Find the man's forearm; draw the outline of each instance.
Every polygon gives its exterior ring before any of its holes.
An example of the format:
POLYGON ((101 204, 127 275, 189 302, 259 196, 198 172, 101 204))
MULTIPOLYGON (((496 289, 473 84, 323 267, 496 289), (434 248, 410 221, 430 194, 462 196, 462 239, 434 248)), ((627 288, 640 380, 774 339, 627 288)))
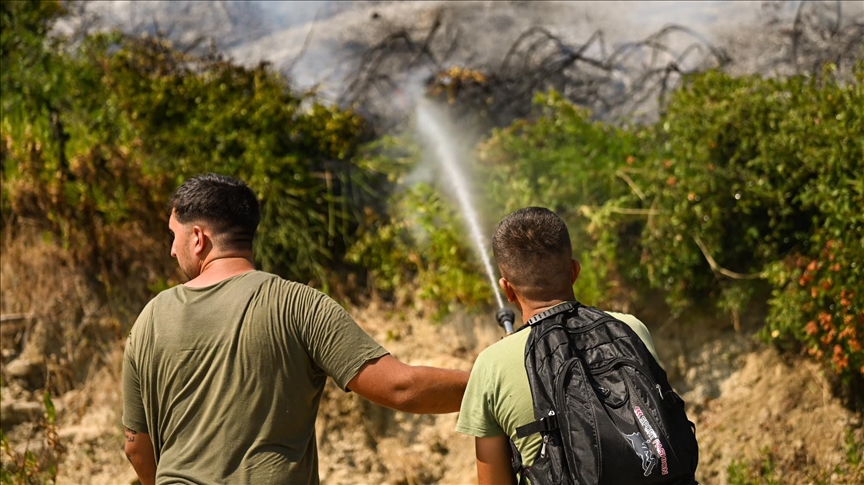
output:
POLYGON ((155 485, 156 468, 155 461, 150 457, 138 455, 127 456, 127 457, 132 465, 142 485, 155 485))
POLYGON ((126 439, 125 450, 126 455, 137 475, 142 485, 155 485, 155 479, 157 467, 152 445, 149 434, 137 432, 125 427, 125 435, 126 439))
POLYGON ((432 367, 406 365, 388 354, 380 358, 368 361, 348 384, 349 389, 380 405, 401 411, 422 414, 438 414, 458 411, 468 381, 469 373, 463 371, 443 369, 432 367))
POLYGON ((452 370, 421 366, 413 366, 412 371, 412 385, 408 391, 403 404, 400 408, 402 411, 421 414, 436 414, 456 412, 459 410, 469 376, 468 372, 456 370, 452 370))

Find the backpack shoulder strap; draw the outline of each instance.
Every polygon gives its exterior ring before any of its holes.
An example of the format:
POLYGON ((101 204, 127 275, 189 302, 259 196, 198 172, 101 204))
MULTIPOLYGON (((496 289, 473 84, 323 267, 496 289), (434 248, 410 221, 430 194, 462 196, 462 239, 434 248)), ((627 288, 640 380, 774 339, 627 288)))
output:
POLYGON ((570 301, 555 306, 534 316, 526 322, 526 327, 535 325, 548 318, 561 313, 567 312, 582 306, 581 304, 575 301, 570 301))
MULTIPOLYGON (((540 419, 516 428, 516 433, 518 437, 525 437, 537 433, 548 433, 558 428, 557 416, 552 412, 550 415, 545 416, 540 419)), ((557 315, 573 311, 583 306, 578 301, 568 301, 555 306, 540 313, 530 318, 522 328, 526 328, 535 326, 548 319, 557 315)), ((529 352, 530 344, 526 346, 526 352, 529 352)))

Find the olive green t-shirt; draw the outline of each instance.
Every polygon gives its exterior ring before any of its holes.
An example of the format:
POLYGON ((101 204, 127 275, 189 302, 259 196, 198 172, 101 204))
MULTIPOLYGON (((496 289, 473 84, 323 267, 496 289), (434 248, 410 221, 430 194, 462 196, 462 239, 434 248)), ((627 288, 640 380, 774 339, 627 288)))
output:
POLYGON ((124 426, 134 431, 150 433, 157 462, 157 484, 280 483, 318 484, 316 439, 314 424, 327 375, 343 389, 366 362, 388 353, 368 336, 336 302, 317 290, 259 271, 240 274, 208 287, 192 288, 181 285, 158 294, 142 311, 127 340, 123 364, 124 426))
MULTIPOLYGON (((456 428, 458 432, 476 437, 493 437, 507 434, 521 453, 524 466, 531 466, 542 442, 541 434, 535 434, 522 438, 516 437, 516 428, 535 421, 532 395, 525 365, 525 349, 532 327, 513 334, 497 342, 481 352, 474 364, 462 402, 456 428)), ((632 315, 610 312, 606 312, 632 328, 656 359, 657 354, 650 334, 644 324, 632 315)))

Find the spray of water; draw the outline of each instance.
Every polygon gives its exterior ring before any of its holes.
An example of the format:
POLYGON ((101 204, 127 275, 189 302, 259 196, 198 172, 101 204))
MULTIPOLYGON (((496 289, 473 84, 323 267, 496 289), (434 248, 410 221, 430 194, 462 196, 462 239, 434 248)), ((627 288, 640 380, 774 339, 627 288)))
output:
POLYGON ((499 308, 504 306, 480 228, 479 220, 471 199, 468 185, 465 177, 460 170, 458 155, 453 143, 453 138, 447 135, 442 122, 427 101, 422 100, 417 103, 416 116, 418 131, 434 151, 435 159, 439 162, 455 193, 458 203, 468 227, 473 243, 483 263, 499 308))

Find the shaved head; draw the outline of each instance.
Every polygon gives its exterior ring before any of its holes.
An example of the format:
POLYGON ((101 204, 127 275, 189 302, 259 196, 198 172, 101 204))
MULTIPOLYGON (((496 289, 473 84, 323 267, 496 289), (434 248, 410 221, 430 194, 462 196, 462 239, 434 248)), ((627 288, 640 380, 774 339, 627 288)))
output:
POLYGON ((520 294, 527 298, 541 300, 550 294, 554 294, 572 287, 571 275, 572 247, 568 230, 563 220, 549 209, 538 207, 528 207, 514 212, 507 216, 498 224, 493 237, 493 253, 501 273, 520 294))

